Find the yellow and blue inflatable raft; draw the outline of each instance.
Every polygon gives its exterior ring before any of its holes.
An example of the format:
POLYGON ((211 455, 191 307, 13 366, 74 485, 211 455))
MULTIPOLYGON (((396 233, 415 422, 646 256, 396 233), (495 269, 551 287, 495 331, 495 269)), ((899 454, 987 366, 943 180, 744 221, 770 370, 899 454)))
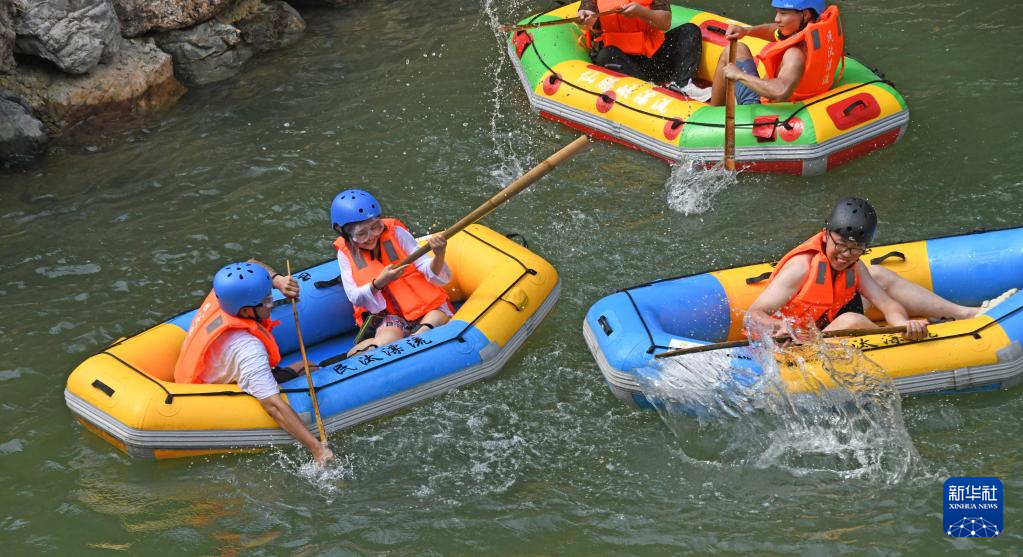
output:
MULTIPOLYGON (((713 106, 652 83, 593 64, 577 24, 566 24, 514 31, 507 35, 507 49, 531 104, 540 115, 602 139, 629 146, 670 163, 693 159, 709 166, 721 160, 724 142, 725 107, 713 106)), ((900 92, 878 72, 847 56, 842 74, 831 90, 803 101, 736 106, 736 159, 738 168, 754 172, 817 175, 900 140, 909 123, 909 110, 900 92)), ((709 85, 719 57, 728 44, 723 35, 729 24, 741 23, 709 12, 672 5, 672 27, 693 22, 702 32, 702 54, 696 79, 709 85)), ((575 17, 578 1, 522 20, 520 26, 575 17)), ((769 43, 753 36, 741 39, 755 56, 769 43)))
MULTIPOLYGON (((657 373, 654 355, 671 349, 744 339, 743 327, 745 311, 760 294, 773 266, 763 263, 656 281, 616 292, 596 302, 587 313, 583 325, 585 339, 611 391, 622 401, 639 408, 652 406, 643 391, 644 374, 657 373)), ((899 393, 906 395, 969 392, 1011 387, 1023 380, 1023 292, 1019 292, 975 318, 930 325, 928 339, 911 342, 896 334, 870 334, 841 340, 859 349, 887 375, 899 393)), ((1019 227, 874 247, 861 258, 867 266, 881 265, 913 282, 961 305, 976 306, 1013 288, 1023 288, 1023 227, 1019 227)), ((834 384, 834 370, 825 370, 810 345, 781 351, 775 355, 780 379, 790 392, 814 392, 834 384)), ((742 372, 728 375, 724 382, 743 382, 742 389, 757 381, 762 368, 748 347, 719 349, 677 358, 703 358, 716 352, 732 362, 731 368, 742 372)))
MULTIPOLYGON (((351 348, 356 331, 350 302, 335 280, 339 270, 335 259, 294 274, 302 289, 297 311, 310 362, 332 362, 313 373, 319 407, 327 431, 337 431, 394 412, 463 385, 492 376, 502 368, 555 305, 561 289, 558 275, 550 264, 518 243, 481 225, 473 225, 449 239, 446 259, 454 275, 447 288, 458 309, 449 323, 416 337, 411 337, 347 359, 337 358, 351 348)), ((160 459, 255 449, 294 442, 252 398, 234 385, 177 384, 172 381, 175 363, 195 310, 189 311, 129 338, 122 338, 80 364, 69 376, 64 397, 73 416, 86 427, 131 456, 160 459)), ((301 359, 291 306, 275 291, 276 301, 271 317, 282 323, 272 331, 283 355, 282 365, 301 359)), ((281 384, 283 396, 311 428, 315 425, 305 375, 281 384)))

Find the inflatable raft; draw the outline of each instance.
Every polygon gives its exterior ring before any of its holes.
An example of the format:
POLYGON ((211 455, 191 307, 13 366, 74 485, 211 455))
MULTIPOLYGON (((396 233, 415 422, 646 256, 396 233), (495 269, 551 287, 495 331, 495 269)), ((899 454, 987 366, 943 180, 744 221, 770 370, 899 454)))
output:
MULTIPOLYGON (((356 330, 350 303, 336 280, 338 265, 335 259, 294 274, 302 287, 298 312, 310 362, 331 362, 313 373, 321 415, 328 431, 336 431, 388 414, 456 388, 495 375, 553 308, 560 292, 559 276, 551 265, 521 245, 485 227, 473 225, 449 239, 446 259, 454 275, 447 288, 458 310, 447 325, 347 359, 342 356, 352 345, 356 330)), ((174 384, 173 368, 195 309, 128 338, 122 338, 83 362, 70 374, 65 391, 66 404, 79 423, 134 457, 163 459, 251 449, 294 442, 251 397, 234 385, 174 384)), ((284 356, 282 366, 300 359, 292 309, 276 289, 272 318, 282 323, 273 332, 284 356)), ((285 398, 310 428, 315 428, 305 375, 280 385, 285 398)))
MULTIPOLYGON (((654 355, 671 349, 744 339, 743 326, 744 313, 761 292, 773 266, 763 263, 657 281, 619 291, 598 301, 588 311, 583 325, 585 339, 613 394, 635 407, 651 407, 641 388, 641 374, 652 373, 654 355)), ((861 349, 865 356, 883 368, 900 394, 956 393, 1009 387, 1023 380, 1023 299, 1021 291, 983 314, 972 319, 932 324, 928 339, 910 343, 896 334, 875 334, 839 340, 861 349)), ((867 266, 880 265, 958 304, 977 306, 1011 288, 1023 288, 1023 227, 873 247, 861 258, 867 266)), ((777 353, 779 375, 789 391, 810 391, 832 381, 806 347, 797 346, 777 353), (807 362, 802 368, 794 365, 792 356, 800 356, 807 362)), ((733 369, 743 370, 728 380, 747 381, 763 372, 747 348, 718 349, 679 358, 701 357, 714 352, 731 359, 733 369)))
MULTIPOLYGON (((583 31, 573 23, 512 32, 506 41, 510 57, 527 92, 531 105, 540 115, 602 139, 632 147, 672 163, 687 160, 701 161, 709 166, 722 159, 725 107, 714 107, 651 83, 594 65, 580 39, 583 31)), ((841 80, 828 92, 802 101, 736 106, 736 166, 747 171, 816 175, 900 140, 909 122, 909 108, 891 83, 847 56, 841 80)), ((672 27, 691 22, 701 28, 703 51, 696 80, 709 83, 718 59, 728 43, 723 34, 729 24, 738 22, 707 12, 672 5, 672 27)), ((574 17, 579 7, 577 2, 521 20, 521 25, 574 17)), ((741 39, 756 55, 768 42, 752 37, 741 39)))

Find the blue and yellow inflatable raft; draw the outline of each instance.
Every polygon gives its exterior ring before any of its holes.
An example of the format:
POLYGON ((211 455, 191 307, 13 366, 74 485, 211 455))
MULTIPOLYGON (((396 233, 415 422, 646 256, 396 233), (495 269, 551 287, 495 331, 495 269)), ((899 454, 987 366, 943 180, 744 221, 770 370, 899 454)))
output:
MULTIPOLYGON (((559 276, 550 264, 521 245, 483 226, 473 225, 449 239, 446 259, 454 275, 447 288, 458 309, 450 323, 430 331, 329 365, 312 373, 326 430, 337 431, 388 414, 456 388, 495 375, 555 306, 560 290, 559 276)), ((126 453, 135 457, 160 459, 255 449, 294 442, 266 413, 256 400, 233 385, 174 384, 173 368, 195 309, 129 338, 122 338, 82 363, 69 376, 64 399, 76 420, 126 453)), ((294 274, 301 286, 299 317, 310 363, 336 359, 351 347, 356 331, 351 306, 340 285, 328 286, 338 273, 337 261, 331 260, 294 274)), ((282 323, 272 333, 281 348, 284 366, 301 358, 291 308, 277 291, 272 317, 282 323)), ((285 398, 310 427, 314 427, 306 377, 302 376, 280 385, 285 398)))
MULTIPOLYGON (((609 387, 618 398, 635 407, 651 407, 641 388, 641 374, 652 373, 654 355, 671 349, 744 339, 743 321, 746 310, 759 295, 773 266, 763 263, 656 281, 616 292, 596 302, 587 313, 583 326, 585 339, 609 387)), ((883 369, 901 395, 956 393, 1011 387, 1023 380, 1023 292, 1017 293, 982 315, 970 319, 930 325, 931 338, 909 343, 896 334, 875 334, 843 339, 883 369)), ((868 265, 883 265, 905 278, 959 304, 975 306, 1012 288, 1023 288, 1023 227, 1018 227, 874 247, 861 258, 868 265)), ((779 375, 789 392, 811 392, 833 384, 832 371, 824 370, 809 346, 792 348, 777 355, 779 375), (801 356, 805 363, 793 365, 793 355, 801 356)), ((747 348, 711 350, 732 359, 735 369, 743 369, 743 382, 763 372, 747 348)))

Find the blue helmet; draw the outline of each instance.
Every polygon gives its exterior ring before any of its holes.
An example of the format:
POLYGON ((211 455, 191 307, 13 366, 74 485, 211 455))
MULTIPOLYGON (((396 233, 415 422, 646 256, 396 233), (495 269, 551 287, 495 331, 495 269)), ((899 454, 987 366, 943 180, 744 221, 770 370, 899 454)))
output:
POLYGON ((259 305, 263 299, 272 292, 272 280, 266 269, 257 264, 246 262, 239 262, 227 265, 217 272, 213 280, 213 289, 223 310, 229 314, 237 316, 239 312, 243 307, 259 305))
POLYGON ((826 5, 824 0, 772 0, 772 7, 781 9, 798 10, 812 9, 819 15, 825 11, 826 5))
POLYGON ((338 231, 347 224, 378 217, 381 215, 380 205, 372 195, 362 189, 351 189, 340 192, 334 199, 330 209, 330 215, 333 228, 338 231))

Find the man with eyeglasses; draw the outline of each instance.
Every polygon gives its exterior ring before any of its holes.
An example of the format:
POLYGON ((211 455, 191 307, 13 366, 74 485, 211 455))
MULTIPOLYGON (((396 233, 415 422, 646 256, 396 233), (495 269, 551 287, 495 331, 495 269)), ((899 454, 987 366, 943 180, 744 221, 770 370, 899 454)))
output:
POLYGON ((175 368, 175 381, 179 383, 238 384, 241 389, 255 398, 280 427, 292 435, 311 452, 316 463, 321 466, 334 457, 332 451, 316 439, 287 402, 280 396, 276 375, 283 371, 295 371, 277 367, 282 357, 271 330, 279 323, 269 320, 273 303, 272 288, 276 287, 285 297, 298 298, 299 284, 291 277, 278 274, 268 266, 255 260, 226 265, 214 277, 212 289, 192 320, 175 368))
POLYGON ((787 333, 786 319, 798 329, 805 329, 812 325, 823 331, 878 327, 865 314, 870 307, 876 307, 890 326, 905 326, 904 339, 921 340, 927 336, 927 321, 908 316, 963 319, 974 317, 981 309, 955 304, 883 267, 873 266, 868 269, 860 260, 876 233, 877 217, 873 207, 865 200, 853 197, 840 199, 826 221, 823 230, 785 255, 775 268, 765 289, 749 309, 749 319, 772 337, 787 333))

